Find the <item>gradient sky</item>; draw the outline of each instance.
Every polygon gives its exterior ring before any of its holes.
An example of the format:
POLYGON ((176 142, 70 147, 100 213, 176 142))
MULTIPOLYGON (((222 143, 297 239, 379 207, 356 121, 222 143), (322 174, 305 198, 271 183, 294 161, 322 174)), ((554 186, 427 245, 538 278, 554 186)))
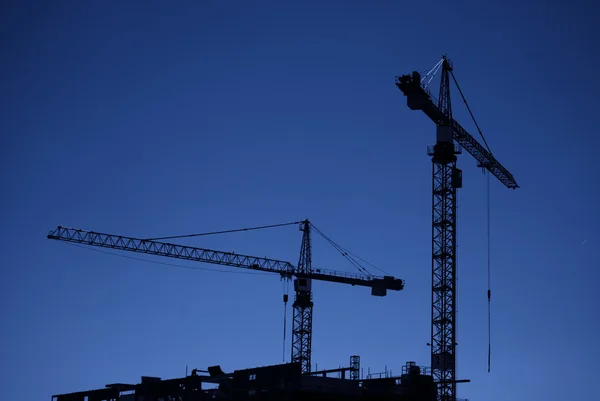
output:
MULTIPOLYGON (((453 61, 457 78, 496 157, 512 172, 522 188, 514 192, 492 180, 492 373, 487 373, 486 179, 468 153, 459 157, 465 183, 459 194, 459 283, 457 377, 473 380, 459 387, 459 396, 478 401, 591 399, 600 361, 598 291, 599 210, 598 123, 591 118, 597 111, 599 57, 593 38, 599 38, 591 1, 480 2, 298 1, 3 1, 0 24, 2 47, 1 188, 2 238, 0 371, 4 398, 12 401, 49 399, 52 394, 97 388, 112 382, 139 382, 140 376, 183 377, 185 369, 220 364, 225 371, 283 362, 283 285, 277 276, 240 274, 234 269, 174 261, 177 265, 213 269, 197 271, 143 261, 170 263, 169 259, 107 254, 46 239, 47 231, 59 225, 140 237, 155 237, 295 221, 307 217, 335 241, 389 273, 406 280, 406 290, 381 298, 371 297, 368 289, 315 282, 313 360, 321 369, 347 365, 351 354, 362 355, 362 367, 399 373, 406 360, 429 365, 431 277, 431 163, 425 149, 434 142, 435 127, 423 113, 407 109, 405 96, 394 86, 394 76, 431 68, 445 51, 453 61)), ((295 226, 270 230, 192 239, 187 244, 298 262, 301 234, 295 226)), ((314 235, 313 266, 356 272, 354 268, 320 237, 314 235)), ((477 132, 454 89, 454 115, 474 136, 477 132)), ((290 360, 289 330, 285 357, 290 360)))

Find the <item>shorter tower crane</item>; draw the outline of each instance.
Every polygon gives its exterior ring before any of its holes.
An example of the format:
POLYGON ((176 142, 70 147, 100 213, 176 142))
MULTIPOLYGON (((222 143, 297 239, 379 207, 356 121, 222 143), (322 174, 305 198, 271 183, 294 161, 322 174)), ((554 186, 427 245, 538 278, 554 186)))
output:
MULTIPOLYGON (((368 274, 355 274, 333 270, 312 268, 311 259, 310 229, 312 225, 307 219, 299 223, 303 236, 300 259, 298 266, 285 261, 206 249, 196 247, 112 234, 101 233, 59 226, 48 234, 48 239, 93 246, 213 264, 280 274, 283 279, 294 280, 295 298, 293 306, 294 314, 292 333, 292 362, 300 362, 303 374, 311 371, 312 314, 313 305, 311 285, 313 280, 339 283, 371 288, 371 294, 375 296, 386 296, 388 290, 399 291, 404 288, 404 281, 390 276, 379 277, 368 274)), ((334 243, 326 237, 329 242, 334 243)))

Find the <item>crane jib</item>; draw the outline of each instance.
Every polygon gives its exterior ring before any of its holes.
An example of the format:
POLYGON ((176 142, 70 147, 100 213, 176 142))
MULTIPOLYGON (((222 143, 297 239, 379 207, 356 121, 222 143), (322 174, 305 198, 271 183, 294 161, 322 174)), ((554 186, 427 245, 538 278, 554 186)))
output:
POLYGON ((396 80, 396 85, 403 93, 407 98, 407 104, 411 110, 421 110, 436 124, 450 125, 453 133, 453 139, 459 144, 478 161, 478 165, 486 169, 498 179, 502 184, 511 189, 515 189, 519 187, 512 174, 486 149, 454 119, 449 119, 432 100, 432 96, 428 89, 422 87, 421 82, 421 75, 417 72, 413 72, 412 74, 399 76, 396 80))
POLYGON ((279 274, 285 278, 300 277, 321 281, 334 282, 367 287, 372 288, 372 295, 379 296, 385 296, 388 290, 398 291, 404 289, 404 281, 390 276, 380 277, 363 275, 324 269, 316 269, 311 272, 298 272, 296 267, 290 262, 212 250, 189 246, 96 232, 59 226, 46 236, 50 239, 87 245, 167 257, 228 266, 279 274))

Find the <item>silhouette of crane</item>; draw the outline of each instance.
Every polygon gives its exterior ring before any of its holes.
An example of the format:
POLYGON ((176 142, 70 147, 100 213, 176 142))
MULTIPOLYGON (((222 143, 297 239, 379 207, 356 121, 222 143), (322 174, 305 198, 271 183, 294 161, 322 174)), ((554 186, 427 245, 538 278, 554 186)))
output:
MULTIPOLYGON (((295 299, 293 305, 294 312, 292 330, 292 362, 300 362, 303 374, 311 371, 312 319, 313 306, 312 297, 312 280, 340 283, 356 286, 370 287, 373 296, 386 296, 387 290, 398 291, 404 289, 404 281, 390 276, 379 277, 368 274, 356 274, 324 269, 313 269, 311 257, 311 226, 331 243, 336 245, 306 219, 299 224, 303 235, 300 256, 298 265, 294 266, 290 262, 212 250, 189 246, 156 241, 155 239, 142 239, 111 234, 107 234, 59 226, 48 234, 49 239, 106 248, 221 265, 266 272, 276 273, 288 280, 294 278, 295 299)), ((227 232, 246 231, 250 229, 228 230, 227 232)), ((175 236, 166 238, 189 237, 187 236, 175 236)), ((287 293, 284 297, 284 302, 287 302, 287 293)), ((297 223, 286 223, 279 226, 297 223)), ((257 228, 273 227, 272 225, 257 228)))
MULTIPOLYGON (((431 367, 438 386, 438 401, 456 401, 455 357, 456 353, 456 291, 456 229, 457 189, 462 187, 462 172, 456 167, 457 155, 461 153, 461 147, 467 150, 478 162, 478 166, 483 168, 493 175, 508 188, 515 190, 518 186, 513 176, 493 156, 454 76, 452 63, 445 56, 422 78, 419 72, 397 77, 395 83, 407 98, 407 104, 410 109, 423 111, 437 126, 437 140, 435 145, 428 148, 428 155, 432 156, 433 172, 433 200, 432 279, 432 313, 431 336, 431 367), (452 116, 450 93, 450 76, 453 79, 484 142, 485 148, 459 124, 452 116), (436 105, 427 86, 440 67, 442 72, 439 97, 436 105)), ((488 303, 491 297, 491 293, 488 287, 488 303)))

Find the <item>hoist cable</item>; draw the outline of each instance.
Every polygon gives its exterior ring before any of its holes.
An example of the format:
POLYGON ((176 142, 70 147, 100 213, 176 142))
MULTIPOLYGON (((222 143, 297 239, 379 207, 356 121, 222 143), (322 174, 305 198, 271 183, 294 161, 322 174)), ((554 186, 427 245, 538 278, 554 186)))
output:
POLYGON ((350 255, 352 255, 366 263, 387 274, 381 269, 359 257, 351 252, 348 251, 340 245, 336 243, 311 223, 311 225, 317 233, 318 233, 346 258, 350 263, 356 267, 359 271, 367 276, 373 276, 370 272, 356 260, 350 255))
MULTIPOLYGON (((432 78, 436 74, 443 62, 443 59, 442 59, 424 75, 421 80, 421 84, 430 74, 432 74, 432 78), (435 73, 434 71, 435 69, 435 73), (433 75, 432 73, 433 71, 433 75)), ((425 86, 426 87, 429 83, 431 81, 431 77, 430 79, 425 86)))
POLYGON ((450 71, 452 77, 458 90, 465 105, 483 141, 487 149, 490 153, 491 154, 492 153, 490 148, 476 120, 460 87, 452 71, 450 71))
POLYGON ((488 374, 491 369, 491 247, 490 218, 490 173, 487 173, 487 217, 487 280, 488 316, 488 374))
MULTIPOLYGON (((423 85, 424 90, 426 88, 427 88, 443 64, 442 63, 443 60, 441 60, 436 66, 435 70, 431 75, 429 78, 429 79, 425 85, 423 85)), ((424 80, 423 78, 421 82, 424 80)))
POLYGON ((353 256, 372 267, 387 275, 391 275, 385 271, 377 266, 367 261, 359 256, 344 248, 340 246, 341 249, 347 253, 353 256))
POLYGON ((355 261, 350 257, 347 254, 342 248, 311 223, 311 225, 315 231, 319 234, 328 242, 353 265, 362 273, 370 276, 370 273, 363 268, 359 263, 355 261))
POLYGON ((168 239, 185 238, 201 236, 220 234, 248 231, 271 228, 293 225, 301 223, 299 222, 291 222, 289 223, 277 224, 246 228, 218 231, 201 233, 181 235, 161 237, 149 238, 143 239, 146 241, 163 240, 168 239))

